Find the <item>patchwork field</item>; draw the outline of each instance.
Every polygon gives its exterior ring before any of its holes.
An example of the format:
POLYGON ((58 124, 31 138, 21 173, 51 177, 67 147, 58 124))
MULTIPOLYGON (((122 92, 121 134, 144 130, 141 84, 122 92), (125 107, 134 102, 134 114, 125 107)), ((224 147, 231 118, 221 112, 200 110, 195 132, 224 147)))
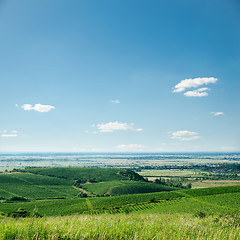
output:
POLYGON ((79 191, 73 188, 71 185, 72 182, 66 179, 61 179, 47 176, 43 176, 30 173, 6 173, 4 174, 0 174, 0 197, 9 198, 14 196, 18 196, 23 197, 30 199, 53 198, 61 198, 72 197, 77 196, 79 191))
POLYGON ((98 170, 100 169, 72 168, 41 168, 37 169, 27 169, 20 172, 4 173, 0 174, 0 239, 232 239, 240 239, 240 228, 240 186, 214 187, 210 188, 188 189, 176 188, 162 184, 147 182, 140 176, 130 170, 112 169, 98 170), (82 196, 84 192, 89 195, 82 196))

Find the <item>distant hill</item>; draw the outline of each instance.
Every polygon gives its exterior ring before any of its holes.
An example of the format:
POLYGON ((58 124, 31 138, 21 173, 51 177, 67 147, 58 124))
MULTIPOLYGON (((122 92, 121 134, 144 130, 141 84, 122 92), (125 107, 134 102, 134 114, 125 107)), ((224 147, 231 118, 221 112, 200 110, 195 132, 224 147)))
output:
POLYGON ((132 171, 127 169, 102 168, 85 168, 75 167, 53 168, 47 167, 45 168, 28 168, 19 170, 19 168, 17 171, 25 172, 29 172, 35 174, 53 177, 61 178, 71 180, 78 180, 80 184, 81 183, 92 182, 99 182, 110 181, 123 180, 142 181, 146 181, 143 177, 132 171))
POLYGON ((38 199, 73 198, 107 196, 112 196, 132 194, 179 190, 176 188, 162 185, 146 181, 143 177, 128 169, 98 168, 81 168, 77 167, 59 168, 42 167, 40 168, 36 168, 16 169, 12 172, 4 173, 0 174, 0 199, 7 201, 17 201, 26 200, 30 201, 38 199))

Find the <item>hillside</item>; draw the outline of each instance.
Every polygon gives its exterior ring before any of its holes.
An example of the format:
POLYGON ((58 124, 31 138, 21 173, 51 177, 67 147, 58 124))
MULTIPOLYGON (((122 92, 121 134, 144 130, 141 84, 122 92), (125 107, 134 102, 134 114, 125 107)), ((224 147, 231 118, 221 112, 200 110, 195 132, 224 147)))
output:
POLYGON ((0 199, 13 201, 20 200, 52 199, 57 198, 74 198, 83 197, 80 193, 87 193, 88 196, 95 196, 131 194, 152 192, 169 191, 177 190, 175 188, 152 183, 146 182, 144 178, 131 170, 106 168, 102 169, 98 168, 26 168, 28 169, 16 170, 16 169, 12 172, 0 173, 0 199))
POLYGON ((145 193, 156 192, 167 191, 171 191, 178 190, 177 188, 161 185, 149 182, 137 181, 131 181, 124 180, 120 181, 112 181, 95 183, 87 184, 83 184, 82 187, 83 189, 88 191, 96 195, 109 195, 113 196, 130 194, 145 193))
POLYGON ((6 214, 13 212, 18 213, 29 213, 29 217, 24 220, 18 220, 4 216, 0 216, 0 239, 117 239, 207 239, 227 239, 235 240, 239 239, 240 233, 240 220, 239 216, 240 196, 240 187, 223 187, 217 189, 212 193, 207 189, 187 190, 129 195, 125 195, 113 197, 99 197, 84 199, 70 199, 29 202, 15 204, 3 203, 0 206, 0 210, 6 214), (42 218, 37 218, 38 214, 46 216, 42 218), (80 213, 84 215, 74 215, 80 213))
POLYGON ((33 213, 34 209, 38 209, 39 214, 43 216, 51 216, 75 214, 88 214, 113 213, 146 211, 152 213, 156 212, 175 213, 195 213, 199 211, 205 212, 207 214, 220 214, 233 213, 239 210, 240 202, 240 187, 232 186, 229 192, 229 187, 221 187, 211 194, 210 195, 208 189, 185 190, 166 192, 160 192, 140 194, 133 194, 109 197, 99 197, 67 199, 61 199, 21 202, 10 203, 6 202, 2 202, 0 205, 0 211, 8 215, 20 208, 24 208, 29 214, 33 213))
POLYGON ((29 172, 35 174, 53 177, 61 178, 69 180, 78 180, 80 184, 81 183, 92 182, 100 182, 109 181, 124 180, 141 181, 145 181, 143 177, 132 171, 127 169, 105 168, 88 168, 72 167, 64 168, 66 167, 58 168, 53 168, 47 167, 45 168, 34 168, 18 169, 17 171, 25 172, 29 172))
POLYGON ((53 177, 38 175, 30 173, 25 172, 25 173, 16 172, 14 173, 0 174, 0 197, 5 198, 10 198, 16 196, 18 196, 30 199, 54 198, 61 198, 72 197, 77 196, 79 191, 72 187, 72 182, 66 179, 62 179, 53 177))

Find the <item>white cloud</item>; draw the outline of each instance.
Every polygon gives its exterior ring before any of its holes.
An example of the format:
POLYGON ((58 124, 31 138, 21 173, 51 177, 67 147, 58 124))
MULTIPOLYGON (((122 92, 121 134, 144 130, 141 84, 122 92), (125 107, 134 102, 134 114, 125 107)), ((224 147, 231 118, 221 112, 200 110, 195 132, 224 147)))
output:
POLYGON ((119 104, 120 102, 120 100, 117 99, 109 101, 114 104, 119 104))
POLYGON ((39 112, 48 112, 56 108, 53 106, 49 105, 35 104, 34 106, 30 104, 24 104, 20 107, 27 111, 33 110, 39 112))
POLYGON ((219 80, 217 78, 211 77, 209 78, 201 78, 187 79, 183 80, 175 86, 173 92, 182 92, 186 90, 188 88, 198 88, 199 86, 206 85, 210 83, 215 83, 219 80))
POLYGON ((100 133, 101 132, 112 132, 122 130, 128 130, 139 131, 139 132, 144 130, 141 128, 135 129, 134 127, 134 123, 124 123, 116 121, 115 122, 103 123, 95 125, 92 125, 93 127, 97 127, 100 133))
POLYGON ((177 139, 183 141, 188 141, 195 140, 200 138, 199 134, 197 132, 183 131, 175 131, 177 132, 173 132, 171 135, 172 140, 173 139, 177 139))
POLYGON ((188 91, 184 93, 185 96, 190 97, 201 97, 208 96, 208 93, 206 91, 210 89, 208 88, 200 88, 192 91, 188 91))
POLYGON ((123 150, 134 150, 135 149, 140 150, 146 147, 144 145, 136 144, 130 144, 126 145, 124 144, 122 145, 118 145, 117 148, 123 150))
POLYGON ((17 137, 19 135, 15 134, 2 134, 1 137, 17 137))
POLYGON ((211 112, 211 114, 214 114, 212 115, 217 116, 224 115, 224 113, 222 112, 211 112))
POLYGON ((16 130, 11 132, 14 133, 16 134, 18 132, 16 130))
POLYGON ((98 128, 100 132, 112 132, 116 130, 126 130, 132 128, 130 127, 132 126, 127 123, 123 123, 117 121, 113 122, 105 123, 97 124, 97 128, 98 128))

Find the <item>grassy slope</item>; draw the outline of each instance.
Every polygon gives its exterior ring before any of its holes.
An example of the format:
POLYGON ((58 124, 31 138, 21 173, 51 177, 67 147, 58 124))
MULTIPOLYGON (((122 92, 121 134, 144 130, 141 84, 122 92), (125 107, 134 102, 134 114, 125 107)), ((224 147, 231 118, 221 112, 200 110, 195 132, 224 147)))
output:
MULTIPOLYGON (((232 212, 238 210, 240 203, 240 191, 239 187, 231 187, 231 191, 226 187, 216 189, 215 194, 209 195, 207 189, 204 193, 203 189, 196 190, 163 192, 140 194, 125 195, 112 197, 99 197, 89 198, 91 205, 91 209, 98 211, 114 209, 118 208, 129 211, 148 209, 156 209, 153 211, 168 212, 175 212, 186 213, 200 211, 205 211, 209 213, 223 213, 232 212), (153 201, 161 201, 157 203, 149 203, 153 201), (143 206, 138 209, 139 204, 143 206)), ((89 208, 85 200, 87 199, 62 199, 64 200, 59 200, 37 201, 21 203, 0 203, 0 211, 4 212, 7 214, 16 210, 21 207, 30 212, 36 207, 41 215, 61 215, 77 213, 82 213, 89 210, 89 208)))
POLYGON ((106 214, 98 216, 71 216, 59 217, 33 218, 21 220, 9 219, 4 218, 0 219, 0 239, 94 239, 137 239, 141 240, 154 239, 227 239, 235 240, 239 239, 240 233, 240 228, 237 224, 235 218, 231 217, 208 216, 204 218, 195 217, 193 214, 138 214, 135 213, 131 214, 124 214, 112 215, 106 214))
MULTIPOLYGON (((8 214, 15 211, 19 208, 23 208, 32 213, 34 209, 37 208, 40 215, 46 216, 63 215, 77 213, 82 213, 89 210, 86 204, 86 199, 63 199, 59 200, 46 200, 26 202, 12 203, 0 203, 0 211, 8 214)), ((173 192, 150 193, 144 194, 126 195, 111 197, 99 197, 89 198, 91 204, 94 210, 110 209, 110 208, 118 206, 119 207, 124 206, 128 204, 136 204, 146 202, 150 202, 153 198, 157 200, 174 199, 182 196, 177 193, 173 191, 173 192)))
POLYGON ((103 182, 88 184, 83 185, 83 189, 84 189, 95 194, 103 195, 104 194, 109 194, 115 196, 117 195, 130 194, 145 193, 154 192, 169 191, 178 190, 175 188, 161 185, 153 183, 143 182, 128 181, 124 180, 126 181, 113 181, 103 182))
MULTIPOLYGON (((224 188, 217 188, 212 195, 207 191, 198 190, 179 191, 119 196, 115 197, 95 198, 86 199, 39 201, 42 205, 37 205, 39 212, 46 211, 49 215, 70 214, 75 213, 80 210, 108 208, 111 206, 125 206, 130 203, 136 203, 131 207, 135 212, 127 214, 123 213, 113 214, 102 214, 98 216, 84 215, 18 219, 8 218, 0 216, 0 239, 106 239, 188 239, 227 239, 236 240, 240 238, 240 219, 239 214, 235 213, 239 208, 240 202, 240 190, 237 186, 230 189, 224 188), (154 198, 158 200, 163 200, 155 203, 145 203, 138 205, 141 202, 146 202, 154 198), (197 213, 204 213, 203 217, 197 213)), ((21 204, 27 210, 26 206, 30 206, 33 202, 29 202, 21 204)))
POLYGON ((47 176, 54 179, 65 180, 73 184, 74 179, 80 179, 81 184, 86 191, 101 195, 106 194, 114 195, 131 194, 152 192, 165 191, 169 191, 176 190, 176 188, 169 187, 160 185, 153 183, 148 183, 144 182, 142 177, 132 171, 128 170, 115 169, 109 168, 80 168, 74 167, 76 168, 29 168, 20 171, 25 172, 29 172, 34 173, 35 176, 47 176), (84 182, 88 182, 92 180, 96 181, 96 183, 90 183, 84 184, 84 182), (135 180, 143 180, 141 181, 130 181, 130 179, 135 180))
POLYGON ((170 191, 177 190, 177 188, 165 186, 153 183, 141 182, 131 182, 133 183, 124 184, 126 185, 112 187, 108 192, 111 195, 120 195, 129 194, 148 193, 153 192, 170 191))
POLYGON ((44 198, 52 198, 71 197, 75 196, 80 192, 71 186, 72 181, 52 177, 37 175, 29 173, 15 173, 13 174, 0 174, 0 196, 3 197, 8 198, 12 196, 20 196, 31 199, 44 198))
MULTIPOLYGON (((120 174, 121 170, 120 169, 106 168, 88 168, 71 167, 67 168, 29 168, 21 170, 21 171, 34 173, 37 174, 49 176, 60 177, 71 180, 80 179, 84 181, 88 181, 92 179, 94 179, 98 182, 109 181, 126 180, 129 178, 126 176, 122 176, 124 175, 120 174)), ((143 178, 141 177, 139 176, 139 178, 143 178)))

